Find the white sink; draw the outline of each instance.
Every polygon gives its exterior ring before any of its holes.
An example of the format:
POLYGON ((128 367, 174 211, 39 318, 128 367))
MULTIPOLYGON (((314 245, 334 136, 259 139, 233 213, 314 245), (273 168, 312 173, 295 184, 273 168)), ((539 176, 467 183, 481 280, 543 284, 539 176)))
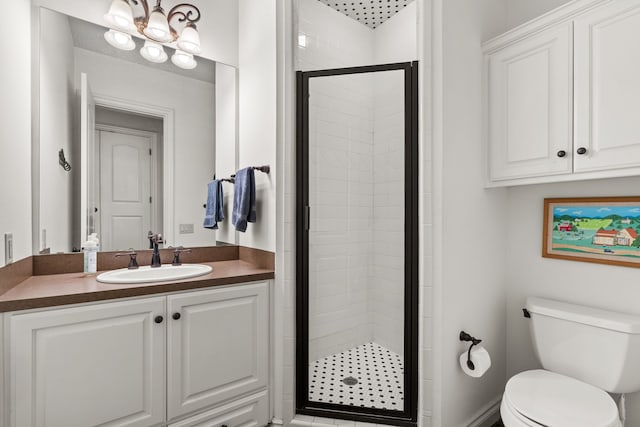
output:
POLYGON ((212 271, 212 267, 207 265, 197 264, 183 264, 179 266, 174 266, 169 264, 165 264, 160 267, 151 268, 150 266, 146 266, 131 270, 125 268, 102 273, 97 276, 97 281, 105 283, 126 284, 169 281, 195 277, 207 274, 212 271))

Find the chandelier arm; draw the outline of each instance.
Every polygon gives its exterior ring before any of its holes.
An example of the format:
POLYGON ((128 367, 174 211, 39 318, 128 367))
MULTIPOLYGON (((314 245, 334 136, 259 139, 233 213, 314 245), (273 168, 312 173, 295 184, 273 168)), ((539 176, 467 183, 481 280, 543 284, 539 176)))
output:
POLYGON ((175 17, 177 17, 179 22, 186 22, 194 24, 200 20, 201 16, 200 10, 195 6, 191 4, 186 3, 182 3, 175 6, 170 10, 167 16, 167 20, 171 26, 171 20, 175 17), (182 8, 187 10, 178 10, 182 8))
POLYGON ((144 16, 145 20, 148 20, 150 13, 149 5, 147 0, 127 0, 134 4, 133 5, 137 6, 140 4, 142 5, 144 12, 144 16))

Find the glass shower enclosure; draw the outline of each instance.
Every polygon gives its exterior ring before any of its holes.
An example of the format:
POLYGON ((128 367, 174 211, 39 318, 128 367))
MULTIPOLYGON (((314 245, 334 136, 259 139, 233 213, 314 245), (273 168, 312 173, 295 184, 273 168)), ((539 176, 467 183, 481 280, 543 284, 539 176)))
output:
POLYGON ((417 159, 417 62, 302 72, 298 72, 297 166, 297 413, 399 425, 415 425, 417 411, 417 223, 417 159))

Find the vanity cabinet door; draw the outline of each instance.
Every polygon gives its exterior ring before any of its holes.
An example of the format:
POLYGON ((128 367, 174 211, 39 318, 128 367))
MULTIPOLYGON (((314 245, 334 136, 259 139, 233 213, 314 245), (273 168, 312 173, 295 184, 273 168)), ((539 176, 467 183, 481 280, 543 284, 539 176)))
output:
POLYGON ((489 180, 494 181, 509 179, 571 173, 572 169, 572 48, 572 27, 570 22, 553 29, 533 35, 506 45, 487 54, 486 59, 488 68, 489 160, 489 180))
POLYGON ((167 296, 168 323, 167 384, 168 420, 173 420, 188 413, 211 406, 266 388, 268 380, 269 336, 268 282, 251 284, 167 296))
POLYGON ((163 423, 165 418, 165 297, 150 298, 10 315, 5 320, 8 324, 9 346, 11 427, 44 426, 82 427, 103 425, 132 426, 151 426, 163 423))
POLYGON ((640 0, 617 0, 576 18, 575 23, 575 130, 575 150, 583 148, 581 155, 574 152, 574 168, 576 172, 605 170, 640 166, 640 0))

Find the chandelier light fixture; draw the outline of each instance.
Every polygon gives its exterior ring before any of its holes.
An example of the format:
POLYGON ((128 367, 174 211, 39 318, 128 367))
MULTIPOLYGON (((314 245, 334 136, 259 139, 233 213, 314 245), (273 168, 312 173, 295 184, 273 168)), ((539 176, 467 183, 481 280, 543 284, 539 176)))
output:
POLYGON ((147 60, 154 63, 163 63, 169 58, 164 49, 164 45, 175 42, 177 47, 171 58, 172 62, 177 66, 184 69, 191 69, 196 67, 197 63, 193 56, 201 53, 200 40, 196 25, 201 16, 198 8, 191 4, 184 3, 173 6, 166 15, 161 5, 161 0, 157 0, 156 6, 150 9, 147 0, 113 0, 108 13, 104 17, 111 27, 104 35, 106 41, 111 45, 122 50, 132 50, 136 47, 131 34, 136 32, 142 36, 145 42, 139 53, 147 60), (141 4, 145 14, 134 18, 132 4, 136 6, 141 4), (172 21, 185 24, 180 35, 172 25, 172 21))

